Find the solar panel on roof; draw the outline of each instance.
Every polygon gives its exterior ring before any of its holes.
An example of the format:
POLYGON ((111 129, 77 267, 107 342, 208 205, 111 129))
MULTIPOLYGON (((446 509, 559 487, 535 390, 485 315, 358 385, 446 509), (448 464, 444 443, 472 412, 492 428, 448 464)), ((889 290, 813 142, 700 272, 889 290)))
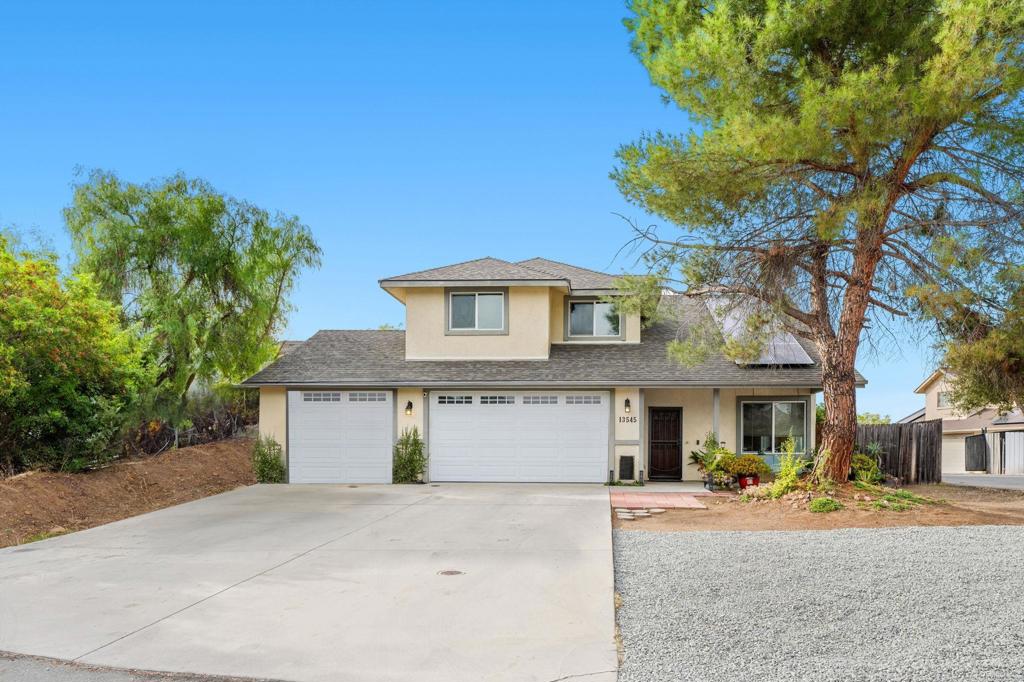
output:
MULTIPOLYGON (((814 365, 813 361, 793 335, 787 331, 778 330, 766 341, 759 357, 756 361, 736 364, 757 365, 814 365)), ((753 313, 752 305, 728 300, 723 297, 707 299, 708 308, 725 336, 735 339, 741 339, 746 334, 748 317, 753 313)))

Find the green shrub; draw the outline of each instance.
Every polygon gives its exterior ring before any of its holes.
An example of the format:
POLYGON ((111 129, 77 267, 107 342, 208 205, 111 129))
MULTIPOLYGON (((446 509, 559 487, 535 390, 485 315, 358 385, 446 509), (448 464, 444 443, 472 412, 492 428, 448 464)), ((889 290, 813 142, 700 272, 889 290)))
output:
POLYGON ((732 452, 722 448, 715 451, 715 458, 711 468, 712 473, 719 473, 732 474, 731 470, 737 459, 736 455, 732 452))
POLYGON ((879 468, 877 460, 873 456, 861 453, 857 453, 853 455, 851 462, 851 469, 854 475, 855 480, 867 483, 874 483, 882 481, 883 477, 879 468))
POLYGON ((83 466, 104 456, 113 447, 140 390, 152 377, 143 360, 143 344, 134 331, 121 326, 121 307, 106 300, 93 278, 85 274, 63 277, 56 255, 21 252, 0 235, 0 476, 33 467, 52 469, 83 466), (68 465, 75 458, 83 462, 68 465))
POLYGON ((418 427, 405 428, 393 449, 393 483, 410 483, 418 481, 426 466, 426 459, 423 441, 419 434, 418 427))
POLYGON ((765 477, 771 474, 771 468, 760 456, 747 454, 740 457, 735 457, 727 463, 727 470, 732 474, 736 476, 755 476, 765 477))
POLYGON ((806 466, 807 462, 795 454, 795 441, 791 438, 787 438, 783 444, 783 452, 779 457, 779 470, 771 487, 770 497, 777 499, 794 490, 797 486, 800 475, 806 466))
POLYGON ((272 438, 268 437, 259 437, 254 445, 252 456, 253 471, 258 483, 285 483, 286 473, 281 445, 272 438))
POLYGON ((708 432, 704 439, 704 447, 690 452, 690 463, 696 465, 701 473, 706 473, 712 470, 719 449, 719 444, 715 432, 708 432))
POLYGON ((809 511, 816 513, 829 513, 843 509, 843 505, 838 501, 829 497, 820 497, 812 500, 809 505, 809 511))

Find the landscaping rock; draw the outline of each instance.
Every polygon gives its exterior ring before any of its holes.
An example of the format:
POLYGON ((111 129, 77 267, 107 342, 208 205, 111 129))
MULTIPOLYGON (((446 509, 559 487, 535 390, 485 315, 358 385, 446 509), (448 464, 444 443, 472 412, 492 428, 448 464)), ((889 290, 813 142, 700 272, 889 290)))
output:
POLYGON ((615 586, 623 601, 617 615, 624 655, 618 678, 620 682, 715 682, 815 680, 821 682, 944 682, 948 681, 1005 682, 1020 680, 1024 662, 1024 647, 1020 646, 1020 623, 1024 621, 1024 601, 1006 597, 1024 562, 1024 526, 966 526, 792 531, 649 532, 635 529, 614 531, 615 586))

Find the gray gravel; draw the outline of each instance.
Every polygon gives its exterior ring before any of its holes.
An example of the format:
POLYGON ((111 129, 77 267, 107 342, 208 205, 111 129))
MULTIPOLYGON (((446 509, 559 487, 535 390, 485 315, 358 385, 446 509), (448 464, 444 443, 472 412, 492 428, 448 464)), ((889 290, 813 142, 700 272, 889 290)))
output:
POLYGON ((791 532, 679 532, 614 531, 616 589, 623 599, 617 617, 625 650, 619 682, 651 682, 780 680, 917 682, 943 680, 978 682, 1024 680, 1024 527, 976 526, 791 532))

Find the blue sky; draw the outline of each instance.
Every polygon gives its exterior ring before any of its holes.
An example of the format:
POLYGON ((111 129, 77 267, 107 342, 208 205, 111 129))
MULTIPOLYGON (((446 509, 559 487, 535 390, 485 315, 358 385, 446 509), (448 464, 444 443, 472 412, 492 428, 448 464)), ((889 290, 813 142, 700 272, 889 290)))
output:
MULTIPOLYGON (((681 131, 688 125, 684 113, 666 105, 628 49, 623 0, 583 2, 407 2, 5 3, 0 13, 0 224, 38 230, 61 252, 69 248, 60 212, 69 200, 75 167, 108 169, 136 182, 180 172, 210 180, 218 189, 270 209, 299 215, 311 228, 324 250, 323 268, 302 278, 286 336, 303 339, 321 328, 364 328, 402 321, 402 307, 376 286, 381 277, 487 255, 508 259, 544 256, 610 272, 633 269, 633 258, 615 254, 630 236, 618 212, 645 222, 648 218, 621 198, 608 177, 616 147, 649 130, 681 131)), ((911 391, 930 369, 928 345, 904 341, 858 364, 871 383, 859 396, 859 408, 901 417, 922 403, 911 391)))

